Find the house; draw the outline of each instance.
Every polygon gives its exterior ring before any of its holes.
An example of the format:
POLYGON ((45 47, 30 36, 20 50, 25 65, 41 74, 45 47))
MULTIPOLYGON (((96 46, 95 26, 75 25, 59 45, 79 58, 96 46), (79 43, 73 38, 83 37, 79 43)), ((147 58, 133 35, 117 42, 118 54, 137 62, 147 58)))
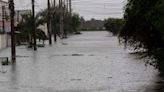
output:
MULTIPOLYGON (((6 25, 5 27, 6 23, 8 25, 9 24, 7 20, 6 19, 9 14, 8 3, 4 1, 0 0, 0 32, 4 31, 6 29, 6 25)), ((8 16, 8 18, 9 18, 9 17, 8 16)))
POLYGON ((8 8, 8 2, 7 2, 0 0, 0 49, 5 48, 11 45, 10 42, 11 44, 11 39, 9 38, 11 38, 9 34, 6 33, 9 32, 10 32, 10 27, 9 14, 10 12, 8 8))
POLYGON ((83 30, 95 31, 98 30, 104 30, 104 21, 100 20, 93 19, 85 21, 84 19, 81 19, 81 24, 80 29, 83 30))

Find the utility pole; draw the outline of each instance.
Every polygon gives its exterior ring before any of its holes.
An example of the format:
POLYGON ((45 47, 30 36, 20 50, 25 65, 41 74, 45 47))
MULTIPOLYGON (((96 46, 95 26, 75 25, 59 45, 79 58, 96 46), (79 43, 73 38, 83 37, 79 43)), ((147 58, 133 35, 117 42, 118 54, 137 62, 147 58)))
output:
POLYGON ((60 9, 60 36, 63 40, 64 27, 63 29, 63 0, 60 0, 60 5, 59 3, 60 9))
POLYGON ((66 7, 65 4, 66 6, 65 2, 66 4, 66 0, 63 1, 64 8, 66 7))
POLYGON ((20 20, 19 16, 20 18, 19 13, 19 9, 17 12, 17 20, 18 24, 20 21, 19 18, 20 20))
POLYGON ((33 26, 33 34, 32 32, 33 36, 33 41, 34 51, 37 51, 36 42, 36 25, 35 21, 36 23, 35 16, 35 2, 36 1, 32 0, 32 12, 33 26))
MULTIPOLYGON (((66 21, 63 25, 64 29, 63 37, 66 38, 67 38, 68 23, 69 21, 68 19, 66 24, 66 21)), ((67 0, 64 0, 64 4, 63 17, 66 17, 67 15, 67 0)), ((63 22, 64 22, 64 21, 63 20, 63 22)))
POLYGON ((56 6, 56 0, 54 0, 54 9, 56 6))
POLYGON ((69 9, 71 16, 72 14, 72 4, 71 0, 69 0, 69 9))
POLYGON ((3 26, 2 30, 3 28, 3 33, 5 33, 5 6, 2 6, 2 28, 3 26))
MULTIPOLYGON (((56 23, 53 27, 53 30, 54 34, 53 32, 54 36, 54 42, 58 41, 57 40, 57 32, 55 31, 57 31, 55 27, 56 27, 56 23)), ((55 16, 56 11, 55 7, 56 9, 56 0, 54 0, 54 13, 53 11, 54 14, 53 15, 55 16)))
POLYGON ((15 16, 14 8, 14 4, 13 0, 9 0, 9 4, 10 14, 11 28, 11 57, 13 65, 15 62, 16 64, 16 51, 15 40, 15 36, 14 23, 14 14, 15 16))
POLYGON ((49 39, 49 45, 52 45, 52 41, 51 32, 50 26, 51 24, 50 20, 51 21, 50 19, 51 17, 50 4, 50 0, 48 0, 47 5, 48 9, 48 13, 47 18, 48 16, 47 23, 47 27, 49 39))
POLYGON ((67 13, 69 10, 69 0, 67 0, 67 13))

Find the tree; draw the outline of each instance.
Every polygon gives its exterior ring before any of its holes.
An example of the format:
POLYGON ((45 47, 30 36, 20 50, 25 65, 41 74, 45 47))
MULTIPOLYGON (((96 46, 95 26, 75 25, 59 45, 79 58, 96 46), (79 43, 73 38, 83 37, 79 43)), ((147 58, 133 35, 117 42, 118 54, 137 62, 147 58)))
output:
MULTIPOLYGON (((64 7, 62 8, 64 12, 63 16, 64 20, 63 18, 64 25, 64 29, 63 27, 64 30, 64 32, 65 38, 67 34, 72 33, 76 33, 78 30, 79 25, 80 27, 80 17, 79 15, 75 13, 71 14, 67 11, 67 7, 64 7)), ((59 20, 61 16, 60 15, 61 11, 60 13, 60 7, 58 6, 54 7, 52 7, 50 8, 52 12, 52 16, 53 16, 51 20, 52 22, 52 28, 50 29, 53 29, 53 33, 55 33, 59 35, 60 37, 60 33, 59 28, 60 28, 59 23, 60 25, 60 20, 59 20)), ((47 16, 47 12, 48 10, 46 9, 40 12, 40 13, 43 17, 44 19, 45 17, 45 21, 48 17, 47 16)))
POLYGON ((120 40, 123 43, 127 46, 133 47, 135 49, 133 50, 139 51, 142 49, 144 49, 145 53, 144 52, 145 56, 153 56, 158 61, 152 62, 149 63, 151 64, 158 68, 159 70, 164 71, 164 68, 162 68, 164 65, 164 60, 163 56, 164 48, 164 30, 163 32, 164 14, 163 12, 164 8, 164 1, 162 0, 128 0, 128 2, 125 8, 125 12, 124 16, 125 22, 119 34, 120 40))
POLYGON ((108 31, 113 33, 113 35, 117 35, 121 29, 123 25, 123 21, 124 23, 123 19, 109 18, 105 20, 105 22, 104 26, 106 29, 108 31))
MULTIPOLYGON (((33 22, 32 15, 28 14, 24 15, 22 15, 22 21, 18 24, 18 28, 20 31, 20 33, 17 37, 18 40, 19 38, 19 42, 29 42, 30 46, 32 43, 32 38, 33 40, 32 34, 33 30, 31 26, 32 26, 33 22)), ((39 26, 44 24, 45 22, 45 20, 43 16, 42 17, 40 13, 36 16, 35 20, 36 18, 36 29, 37 27, 36 31, 37 39, 41 39, 44 40, 48 37, 45 37, 45 33, 40 29, 38 29, 39 26)))
POLYGON ((77 33, 78 31, 78 29, 80 25, 80 18, 78 14, 74 13, 71 17, 71 25, 72 31, 70 32, 74 32, 77 33))

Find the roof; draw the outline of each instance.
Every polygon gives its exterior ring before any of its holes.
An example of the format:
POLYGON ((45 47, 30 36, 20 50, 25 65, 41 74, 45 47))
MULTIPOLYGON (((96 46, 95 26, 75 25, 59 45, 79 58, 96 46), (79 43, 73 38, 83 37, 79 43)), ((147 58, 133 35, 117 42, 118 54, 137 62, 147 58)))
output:
POLYGON ((8 3, 8 2, 1 0, 0 1, 0 2, 7 3, 8 3))

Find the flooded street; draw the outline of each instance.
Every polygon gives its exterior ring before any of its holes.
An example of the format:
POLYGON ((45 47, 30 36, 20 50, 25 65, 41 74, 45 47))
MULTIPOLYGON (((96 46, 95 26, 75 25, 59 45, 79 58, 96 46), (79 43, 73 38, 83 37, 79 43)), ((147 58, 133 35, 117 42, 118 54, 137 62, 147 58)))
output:
MULTIPOLYGON (((158 71, 153 68, 154 67, 148 66, 146 68, 144 61, 139 59, 135 56, 128 53, 124 48, 124 47, 119 45, 117 37, 113 37, 112 35, 107 32, 83 32, 83 35, 78 35, 72 36, 51 46, 48 45, 44 48, 38 48, 38 52, 33 52, 32 50, 28 50, 25 46, 21 46, 17 47, 17 64, 12 66, 3 66, 5 67, 0 66, 0 70, 6 73, 0 73, 0 92, 164 92, 162 84, 164 83, 163 79, 158 76, 158 71)), ((0 52, 0 56, 6 56, 10 57, 10 49, 6 49, 0 52)))

